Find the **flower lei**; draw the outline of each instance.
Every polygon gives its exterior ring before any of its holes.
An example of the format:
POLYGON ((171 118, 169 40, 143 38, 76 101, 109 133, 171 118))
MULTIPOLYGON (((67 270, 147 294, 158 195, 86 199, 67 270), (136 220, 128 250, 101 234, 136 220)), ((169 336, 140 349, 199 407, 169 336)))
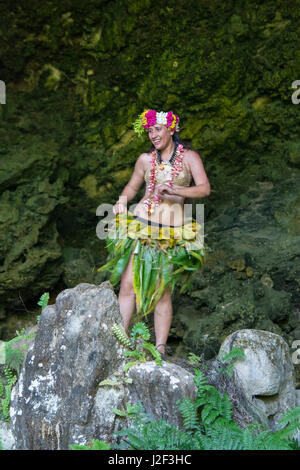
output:
POLYGON ((149 129, 149 127, 156 124, 165 125, 168 130, 175 130, 176 132, 180 132, 179 123, 180 120, 178 116, 171 111, 167 112, 156 112, 158 111, 148 109, 148 110, 143 111, 143 113, 139 115, 135 122, 133 123, 135 132, 141 137, 145 130, 149 129))
MULTIPOLYGON (((154 210, 153 206, 158 206, 162 199, 160 195, 156 192, 154 192, 155 185, 156 179, 156 173, 157 157, 156 150, 152 150, 152 154, 151 171, 149 185, 148 184, 149 196, 144 202, 144 204, 149 216, 154 210)), ((182 144, 178 144, 175 156, 174 164, 172 165, 171 174, 170 187, 173 187, 174 180, 178 174, 182 171, 183 165, 183 152, 184 152, 182 144)))

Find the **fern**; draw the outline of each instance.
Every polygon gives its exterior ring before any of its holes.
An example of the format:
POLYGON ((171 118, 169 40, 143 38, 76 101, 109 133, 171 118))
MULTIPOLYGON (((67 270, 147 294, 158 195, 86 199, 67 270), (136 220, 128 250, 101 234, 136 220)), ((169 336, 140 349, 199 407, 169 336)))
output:
MULTIPOLYGON (((47 292, 43 294, 42 295, 37 303, 39 305, 42 307, 41 310, 42 311, 48 305, 49 297, 49 293, 47 292)), ((40 319, 40 315, 38 315, 37 317, 37 321, 38 323, 40 319)))
POLYGON ((122 413, 122 415, 133 418, 132 426, 128 428, 124 428, 117 432, 115 436, 122 439, 121 444, 116 446, 117 449, 140 450, 165 450, 190 449, 198 444, 192 440, 192 435, 169 424, 163 420, 154 421, 147 416, 140 402, 135 408, 131 409, 130 413, 122 413))
POLYGON ((130 340, 126 334, 124 329, 121 325, 115 324, 112 326, 112 330, 115 335, 122 345, 129 349, 134 349, 134 343, 130 340))
POLYGON ((178 408, 181 413, 183 420, 185 430, 186 429, 197 429, 199 426, 198 409, 198 405, 194 402, 188 398, 184 398, 180 404, 179 404, 178 408))
POLYGON ((24 359, 24 355, 21 350, 17 348, 13 349, 11 348, 11 344, 7 343, 6 352, 6 363, 8 367, 16 371, 19 376, 20 369, 23 363, 24 359))
POLYGON ((223 355, 220 360, 225 364, 225 367, 221 367, 219 368, 220 372, 227 374, 231 378, 233 374, 233 365, 237 358, 245 357, 245 354, 243 350, 237 347, 233 347, 229 352, 229 353, 223 355))
POLYGON ((135 344, 136 341, 139 336, 142 340, 146 341, 150 339, 150 333, 148 329, 144 323, 142 322, 137 322, 133 327, 131 331, 131 336, 132 340, 135 344))
POLYGON ((49 292, 48 294, 47 292, 42 295, 37 303, 39 305, 42 307, 42 311, 47 305, 49 300, 49 292))
POLYGON ((188 356, 188 362, 192 365, 194 365, 200 362, 202 362, 202 357, 196 355, 192 352, 190 352, 188 356))
POLYGON ((283 415, 282 415, 278 424, 279 429, 275 432, 276 436, 280 439, 282 439, 289 438, 293 436, 298 432, 299 432, 300 427, 299 423, 300 417, 300 406, 298 406, 288 411, 283 415))
POLYGON ((92 440, 90 444, 88 445, 80 445, 76 444, 70 445, 71 450, 110 450, 111 448, 109 444, 103 441, 97 440, 92 440))
POLYGON ((211 424, 215 421, 217 417, 221 417, 230 422, 232 418, 232 406, 228 396, 225 394, 222 396, 214 387, 208 390, 208 394, 203 398, 198 400, 198 405, 204 405, 201 415, 202 420, 204 424, 211 424))
POLYGON ((24 353, 17 347, 12 349, 12 345, 17 342, 26 339, 34 337, 36 333, 25 335, 25 331, 24 329, 20 331, 22 332, 16 331, 17 336, 4 344, 5 346, 5 363, 0 365, 0 414, 1 418, 7 421, 10 419, 9 413, 9 409, 11 393, 13 385, 16 383, 21 368, 23 364, 24 358, 24 353))
POLYGON ((128 350, 124 352, 124 356, 136 359, 135 361, 131 361, 126 364, 124 368, 125 373, 134 365, 145 362, 152 357, 155 361, 157 365, 162 366, 162 358, 160 353, 155 346, 147 341, 150 337, 149 331, 145 324, 141 322, 137 322, 133 327, 131 332, 130 339, 127 335, 122 325, 114 324, 112 330, 117 338, 128 350))
POLYGON ((161 366, 162 364, 162 358, 160 353, 154 345, 150 343, 146 342, 145 342, 140 346, 145 349, 149 351, 152 355, 157 365, 161 366))
POLYGON ((11 394, 12 386, 10 385, 5 385, 5 396, 1 401, 1 406, 2 416, 3 420, 8 421, 10 420, 9 408, 10 404, 11 394))

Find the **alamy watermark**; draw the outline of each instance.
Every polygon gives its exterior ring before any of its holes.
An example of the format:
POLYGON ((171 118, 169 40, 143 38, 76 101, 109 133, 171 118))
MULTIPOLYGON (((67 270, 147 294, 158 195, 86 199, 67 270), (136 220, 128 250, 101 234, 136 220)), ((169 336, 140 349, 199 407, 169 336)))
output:
POLYGON ((292 345, 292 349, 297 349, 293 352, 292 356, 292 360, 293 364, 300 364, 300 340, 295 340, 292 345))
POLYGON ((204 245, 204 204, 196 204, 196 207, 191 204, 182 204, 175 203, 166 207, 162 204, 156 209, 155 216, 155 221, 151 220, 139 215, 133 215, 138 204, 132 204, 127 210, 127 198, 123 196, 121 201, 125 210, 121 215, 121 220, 123 215, 126 223, 122 224, 122 229, 117 233, 117 222, 113 204, 108 203, 99 205, 96 211, 96 215, 103 217, 97 225, 96 230, 97 237, 102 240, 106 239, 109 234, 110 239, 131 237, 129 238, 160 239, 163 232, 163 239, 180 239, 184 238, 186 242, 186 248, 192 250, 204 245), (182 226, 173 222, 178 214, 183 214, 182 226), (127 215, 129 216, 128 223, 126 221, 127 215))
POLYGON ((6 360, 6 346, 5 341, 0 341, 0 364, 5 364, 6 360))
POLYGON ((4 81, 0 80, 0 104, 6 104, 6 86, 4 81))
POLYGON ((292 84, 292 88, 296 88, 299 87, 292 95, 291 97, 292 103, 297 105, 298 104, 300 103, 300 98, 298 98, 298 95, 300 95, 300 80, 295 80, 292 84))

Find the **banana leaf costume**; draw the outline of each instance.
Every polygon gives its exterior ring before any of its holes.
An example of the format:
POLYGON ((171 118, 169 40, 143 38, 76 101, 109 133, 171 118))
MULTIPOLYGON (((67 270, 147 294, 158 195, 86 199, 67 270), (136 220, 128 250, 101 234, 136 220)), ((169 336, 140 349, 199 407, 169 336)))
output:
POLYGON ((172 294, 177 281, 181 284, 180 292, 184 292, 188 286, 191 274, 201 268, 203 264, 205 252, 201 227, 197 222, 191 219, 180 227, 150 225, 128 211, 124 214, 117 214, 113 228, 109 228, 106 243, 108 254, 107 263, 97 270, 110 273, 110 281, 113 286, 117 285, 132 253, 133 253, 133 285, 136 296, 136 302, 138 306, 137 314, 143 316, 151 313, 167 288, 170 287, 172 294))

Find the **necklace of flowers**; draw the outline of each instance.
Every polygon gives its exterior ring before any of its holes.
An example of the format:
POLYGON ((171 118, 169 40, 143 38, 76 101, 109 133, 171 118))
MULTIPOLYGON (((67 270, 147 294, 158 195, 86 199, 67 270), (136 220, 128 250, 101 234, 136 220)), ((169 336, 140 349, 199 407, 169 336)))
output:
MULTIPOLYGON (((156 180, 156 167, 159 161, 161 162, 160 165, 162 165, 161 158, 158 158, 157 151, 154 149, 152 152, 152 157, 150 179, 149 184, 147 189, 149 190, 149 197, 143 202, 149 216, 154 210, 153 206, 159 205, 162 199, 162 198, 158 193, 154 191, 156 180)), ((168 163, 172 165, 171 172, 171 178, 169 182, 169 186, 173 187, 174 180, 181 171, 183 167, 183 154, 184 152, 182 144, 178 144, 176 149, 168 163)))

